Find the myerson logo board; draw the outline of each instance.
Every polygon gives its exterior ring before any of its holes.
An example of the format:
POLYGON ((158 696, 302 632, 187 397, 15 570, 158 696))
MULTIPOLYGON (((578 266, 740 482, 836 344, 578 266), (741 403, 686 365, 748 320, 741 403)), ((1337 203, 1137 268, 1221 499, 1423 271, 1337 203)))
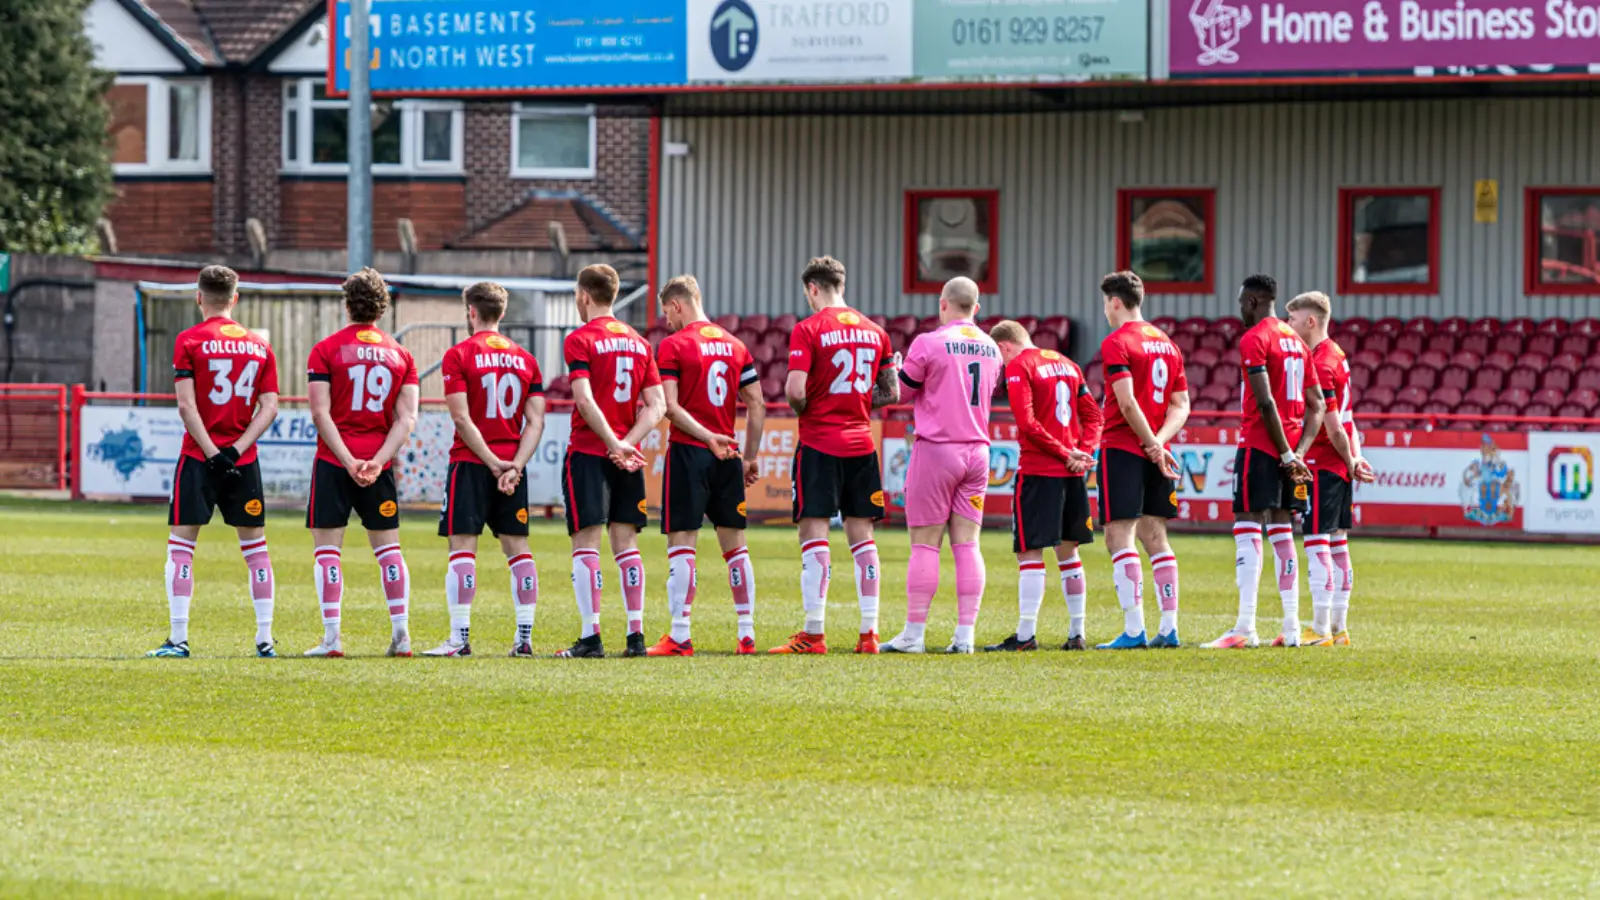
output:
POLYGON ((1600 498, 1594 491, 1595 457, 1600 451, 1600 434, 1572 433, 1535 433, 1529 434, 1529 449, 1532 462, 1544 464, 1544 482, 1531 491, 1525 516, 1525 528, 1529 531, 1568 534, 1600 534, 1600 498))
POLYGON ((821 81, 836 82, 908 78, 912 75, 913 0, 838 0, 834 2, 794 2, 758 0, 723 0, 709 3, 698 0, 689 4, 688 19, 689 41, 688 73, 690 81, 821 81))

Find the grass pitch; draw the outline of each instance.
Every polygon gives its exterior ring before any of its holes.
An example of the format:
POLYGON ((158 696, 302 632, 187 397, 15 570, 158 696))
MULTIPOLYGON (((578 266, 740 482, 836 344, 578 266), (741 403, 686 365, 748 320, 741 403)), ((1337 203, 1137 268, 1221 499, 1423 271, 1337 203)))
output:
MULTIPOLYGON (((1354 648, 1212 653, 1197 651, 900 658, 734 658, 732 605, 708 535, 695 626, 699 656, 691 660, 509 661, 513 611, 495 547, 484 546, 472 660, 383 660, 389 623, 362 532, 347 538, 346 660, 249 659, 252 615, 233 532, 213 525, 200 538, 189 662, 136 659, 164 637, 163 509, 29 504, 0 502, 0 896, 748 895, 1080 895, 1125 889, 1162 895, 1576 895, 1600 893, 1600 735, 1595 707, 1600 549, 1355 541, 1354 648)), ((295 656, 320 637, 307 532, 282 512, 268 526, 277 576, 279 648, 295 656)), ((1232 543, 1198 537, 1179 539, 1186 642, 1212 639, 1233 619, 1232 543)), ((759 644, 774 645, 799 624, 798 563, 792 530, 753 530, 759 644)), ((419 650, 444 637, 444 543, 422 517, 407 521, 403 538, 413 577, 413 634, 419 650)), ((533 541, 543 583, 535 646, 557 650, 576 634, 564 533, 542 526, 533 541)), ((979 639, 998 640, 1014 627, 1014 571, 1005 534, 985 536, 991 579, 979 639)), ((1089 551, 1090 638, 1109 639, 1119 623, 1102 546, 1089 551)), ((906 537, 883 534, 885 638, 901 625, 906 537)), ((647 636, 665 630, 664 540, 647 532, 647 636)), ((829 614, 836 641, 846 649, 857 618, 849 574, 839 573, 829 614)), ((943 644, 953 625, 953 572, 947 569, 929 639, 943 644)), ((1041 619, 1041 638, 1062 641, 1066 610, 1053 590, 1041 619)), ((604 630, 619 650, 623 619, 609 564, 604 630)), ((1264 581, 1262 633, 1274 632, 1276 600, 1264 581)))

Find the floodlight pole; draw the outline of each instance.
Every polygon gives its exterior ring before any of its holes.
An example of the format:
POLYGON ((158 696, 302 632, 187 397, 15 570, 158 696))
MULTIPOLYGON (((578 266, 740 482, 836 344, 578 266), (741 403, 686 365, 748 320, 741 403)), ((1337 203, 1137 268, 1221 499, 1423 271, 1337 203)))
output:
POLYGON ((348 129, 347 268, 352 273, 372 263, 372 176, 371 171, 372 133, 370 75, 370 29, 368 0, 350 0, 349 110, 348 129))

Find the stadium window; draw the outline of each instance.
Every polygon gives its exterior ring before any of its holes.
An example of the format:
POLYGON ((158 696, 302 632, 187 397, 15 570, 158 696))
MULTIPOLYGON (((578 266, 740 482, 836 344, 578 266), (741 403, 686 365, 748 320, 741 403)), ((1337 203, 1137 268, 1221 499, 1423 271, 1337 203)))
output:
POLYGON ((995 190, 912 190, 905 193, 904 293, 938 294, 948 279, 963 275, 976 281, 982 294, 993 294, 999 291, 999 244, 998 240, 999 192, 995 190))
POLYGON ((114 171, 118 174, 195 174, 210 172, 211 91, 209 82, 202 79, 179 80, 156 77, 125 77, 116 79, 106 96, 111 115, 109 125, 114 171))
POLYGON ((561 179, 593 179, 596 174, 596 145, 597 127, 593 106, 574 106, 518 104, 515 108, 511 126, 511 175, 516 178, 561 179))
MULTIPOLYGON (((374 172, 381 174, 459 174, 462 170, 464 121, 460 102, 424 100, 375 101, 372 114, 372 159, 374 172)), ((306 78, 285 83, 284 90, 283 159, 285 171, 311 173, 345 173, 348 163, 348 100, 329 96, 321 79, 306 78)))
POLYGON ((1526 292, 1531 295, 1600 294, 1600 187, 1577 188, 1529 188, 1526 193, 1524 228, 1526 233, 1525 266, 1526 292))
POLYGON ((1140 188, 1118 190, 1117 264, 1119 269, 1133 271, 1141 277, 1148 293, 1212 293, 1214 286, 1214 242, 1212 225, 1215 207, 1215 190, 1207 188, 1140 188))
POLYGON ((1439 294, 1439 188, 1342 188, 1339 194, 1339 291, 1348 294, 1439 294))

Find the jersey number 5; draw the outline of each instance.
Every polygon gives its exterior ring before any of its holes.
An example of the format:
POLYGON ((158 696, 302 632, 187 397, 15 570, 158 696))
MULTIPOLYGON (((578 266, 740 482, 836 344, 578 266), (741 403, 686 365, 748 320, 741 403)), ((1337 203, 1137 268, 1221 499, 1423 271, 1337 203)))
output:
POLYGON ((613 397, 617 403, 627 403, 633 401, 633 372, 635 360, 632 356, 619 356, 616 360, 613 397))
POLYGON ((878 353, 877 348, 856 348, 853 354, 849 349, 841 349, 834 354, 831 361, 840 371, 830 385, 829 394, 867 393, 871 389, 872 369, 878 353))

